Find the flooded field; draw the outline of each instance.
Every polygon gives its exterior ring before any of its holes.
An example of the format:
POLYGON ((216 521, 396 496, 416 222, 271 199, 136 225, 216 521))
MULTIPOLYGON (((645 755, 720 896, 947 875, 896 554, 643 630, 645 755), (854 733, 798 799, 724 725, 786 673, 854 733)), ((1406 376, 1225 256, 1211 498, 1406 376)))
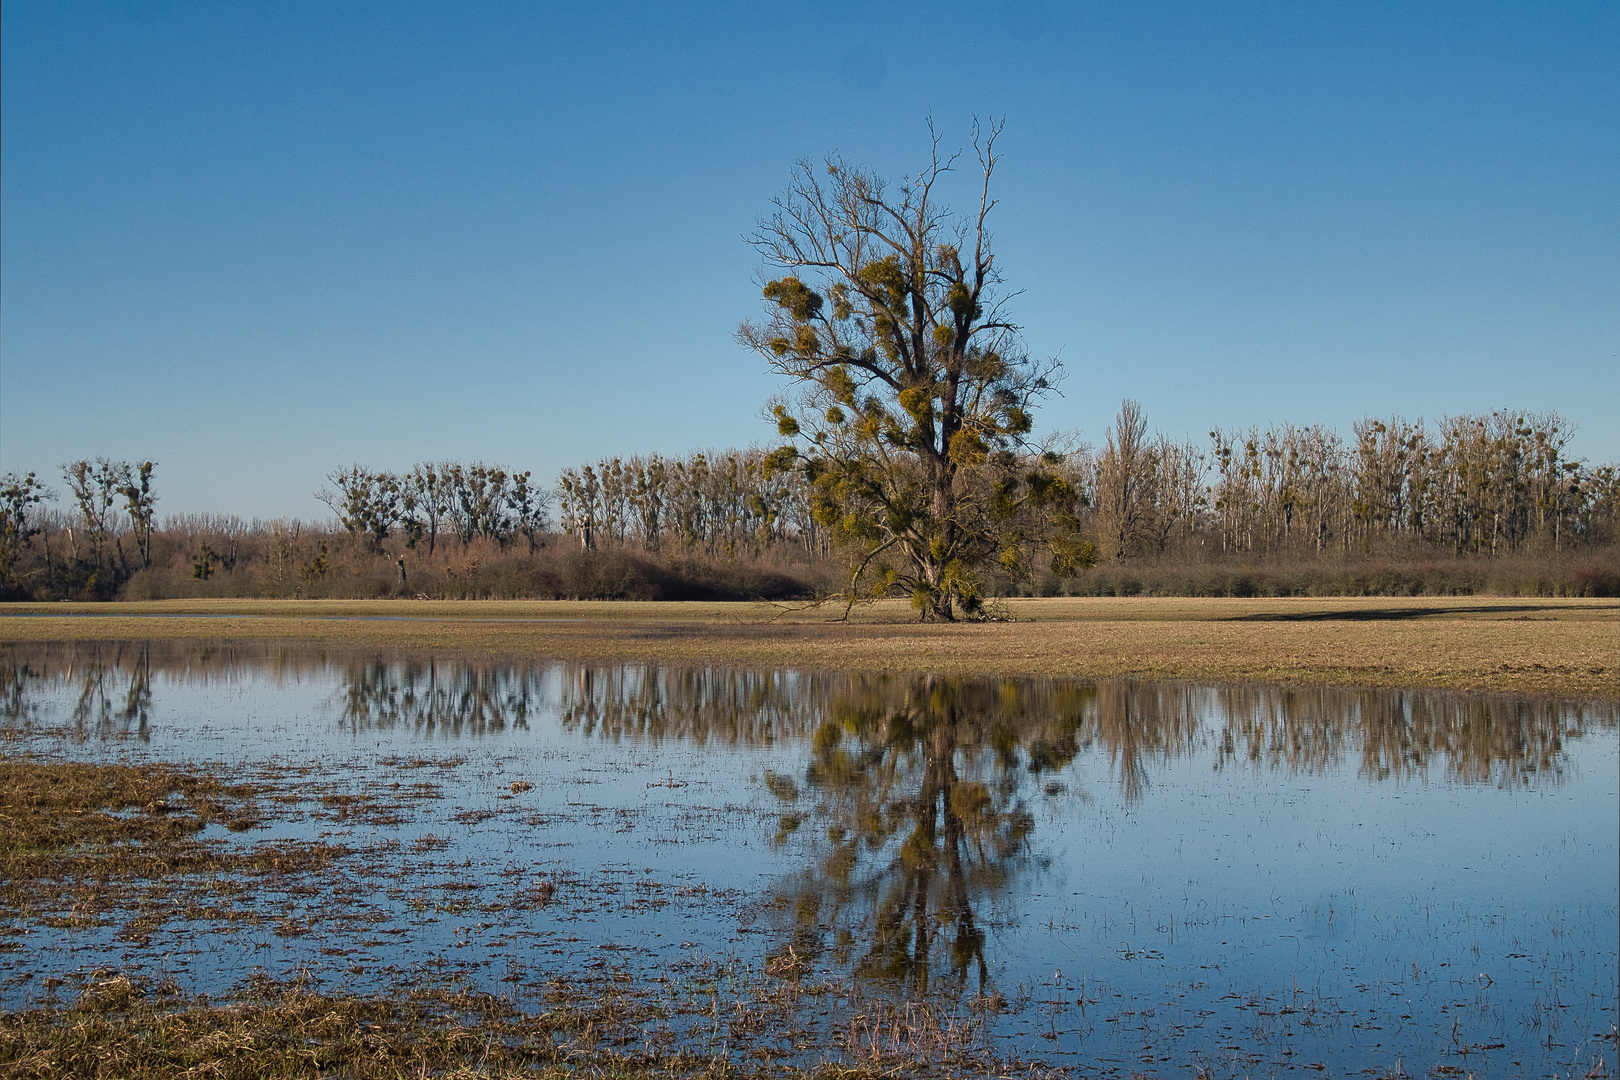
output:
POLYGON ((740 1064, 1022 1062, 1089 1075, 1615 1076, 1620 940, 1620 742, 1615 705, 1431 693, 855 675, 762 670, 486 661, 278 644, 160 642, 15 644, 0 651, 0 720, 11 822, 0 907, 0 999, 8 1012, 62 1006, 110 984, 153 1000, 224 1000, 249 988, 296 986, 355 996, 434 990, 493 994, 521 1016, 553 1018, 523 1034, 585 1061, 598 1047, 740 1064), (73 843, 15 840, 26 818, 73 843))

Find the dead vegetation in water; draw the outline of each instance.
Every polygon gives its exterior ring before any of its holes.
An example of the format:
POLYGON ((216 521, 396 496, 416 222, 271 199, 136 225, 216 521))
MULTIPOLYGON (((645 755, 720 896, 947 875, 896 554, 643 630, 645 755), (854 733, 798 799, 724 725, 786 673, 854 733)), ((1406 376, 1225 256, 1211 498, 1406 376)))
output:
POLYGON ((213 776, 154 766, 109 765, 42 761, 12 757, 0 758, 0 815, 5 825, 4 855, 13 859, 27 852, 59 852, 65 849, 125 844, 174 845, 216 821, 235 832, 251 828, 260 821, 250 802, 259 790, 251 785, 228 785, 213 776))
MULTIPOLYGON (((0 1072, 30 1080, 132 1078, 202 1075, 228 1080, 270 1077, 341 1077, 357 1080, 413 1076, 501 1078, 652 1077, 691 1080, 770 1076, 810 1080, 874 1080, 899 1077, 1039 1075, 1044 1071, 979 1055, 972 1021, 947 1017, 925 1006, 884 1007, 852 1021, 844 1049, 848 1061, 793 1065, 762 1043, 746 1056, 700 1053, 682 1045, 666 1025, 668 1011, 628 996, 580 993, 558 986, 543 1012, 525 1012, 504 997, 459 990, 407 990, 375 997, 325 993, 301 981, 279 982, 260 976, 220 1000, 187 996, 173 983, 149 987, 121 975, 91 981, 71 1003, 0 1014, 0 1072)), ((772 1023, 771 1001, 722 1003, 716 998, 712 1018, 742 1037, 751 1020, 762 1029, 772 1023)))
MULTIPOLYGON (((229 908, 230 898, 272 880, 282 882, 323 871, 351 850, 323 842, 275 841, 241 844, 202 835, 212 824, 238 834, 262 824, 260 785, 230 783, 208 772, 168 766, 60 762, 8 754, 0 757, 0 915, 9 939, 24 935, 28 920, 60 929, 108 925, 118 909, 140 912, 121 927, 120 937, 140 941, 168 920, 201 911, 239 921, 264 921, 263 913, 229 908)), ((15 940, 0 943, 0 949, 18 949, 15 940)))
MULTIPOLYGON (((384 998, 334 996, 262 980, 234 1000, 185 999, 171 986, 152 993, 121 975, 92 984, 69 1007, 34 1009, 0 1016, 0 1069, 15 1077, 166 1077, 184 1073, 222 1078, 341 1076, 359 1078, 419 1075, 500 1077, 523 1074, 564 1075, 556 1038, 560 1025, 524 1017, 493 997, 475 994, 429 994, 384 998)), ((560 1028, 566 1033, 573 1017, 564 1016, 560 1028)))
MULTIPOLYGON (((259 975, 216 999, 184 990, 173 974, 142 976, 140 955, 172 948, 173 931, 251 931, 258 939, 305 940, 349 976, 357 972, 354 931, 387 937, 405 928, 380 924, 337 862, 357 852, 322 842, 253 841, 254 826, 302 818, 324 824, 391 825, 396 807, 439 794, 430 777, 462 760, 391 759, 383 783, 351 790, 309 766, 266 767, 245 784, 197 767, 63 762, 27 756, 1 757, 0 925, 19 969, 36 963, 23 949, 41 927, 78 935, 112 929, 133 972, 105 968, 33 980, 32 1006, 0 1014, 0 1075, 26 1077, 287 1076, 793 1076, 832 1080, 921 1074, 986 1053, 983 1045, 939 1039, 932 1028, 885 1014, 863 1028, 859 1008, 848 1034, 804 1027, 803 1003, 839 999, 839 991, 800 964, 790 980, 705 956, 679 961, 665 977, 640 979, 616 960, 569 975, 515 967, 508 980, 530 1005, 463 989, 469 971, 447 968, 448 983, 403 972, 370 993, 325 991, 312 973, 284 983, 259 975), (57 998, 73 985, 82 988, 67 1004, 57 998)), ((576 918, 615 890, 636 893, 630 908, 668 904, 656 881, 587 882, 558 869, 490 897, 462 864, 426 860, 449 847, 445 837, 430 833, 387 849, 395 858, 363 870, 428 922, 447 914, 489 918, 561 904, 576 918)))

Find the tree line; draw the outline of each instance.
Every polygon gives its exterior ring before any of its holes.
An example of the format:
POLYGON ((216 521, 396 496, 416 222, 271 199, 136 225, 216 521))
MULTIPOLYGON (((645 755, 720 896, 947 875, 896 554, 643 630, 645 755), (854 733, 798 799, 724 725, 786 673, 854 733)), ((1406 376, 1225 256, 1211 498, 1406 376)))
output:
MULTIPOLYGON (((156 515, 155 462, 82 459, 62 465, 60 493, 33 473, 0 476, 0 586, 9 597, 114 596, 159 556, 198 582, 252 568, 266 593, 318 594, 344 559, 396 567, 385 580, 404 586, 405 562, 454 564, 484 550, 490 559, 534 557, 545 548, 637 552, 656 559, 695 557, 718 562, 783 557, 802 568, 819 568, 818 589, 829 589, 848 573, 851 552, 836 542, 840 523, 860 508, 828 496, 804 470, 773 463, 770 451, 754 449, 606 458, 562 470, 554 486, 541 486, 529 472, 483 463, 435 462, 392 473, 357 465, 333 472, 319 498, 334 512, 330 521, 248 521, 224 515, 156 515)), ((1041 523, 1030 518, 989 570, 1004 591, 1027 591, 1036 576, 1084 576, 1088 566, 1163 560, 1341 560, 1371 557, 1499 557, 1612 549, 1620 537, 1620 468, 1590 464, 1571 454, 1572 424, 1555 414, 1510 410, 1424 422, 1393 417, 1360 419, 1347 437, 1321 425, 1211 430, 1207 444, 1150 433, 1142 408, 1127 400, 1097 446, 1071 445, 1028 464, 1061 481, 1051 502, 1071 519, 1086 556, 1064 567, 1035 539, 1041 523)))
POLYGON ((1504 409, 1489 414, 1448 417, 1433 425, 1394 417, 1357 420, 1349 440, 1321 425, 1211 430, 1208 447, 1147 434, 1147 422, 1138 404, 1126 401, 1098 451, 1078 456, 1076 484, 1088 495, 1097 540, 1114 559, 1200 547, 1227 553, 1305 556, 1399 552, 1475 555, 1557 551, 1615 543, 1620 509, 1620 471, 1612 464, 1592 466, 1568 453, 1574 426, 1556 414, 1504 409))
POLYGON ((333 510, 340 527, 378 554, 392 536, 410 550, 423 546, 431 556, 445 538, 465 545, 476 539, 490 540, 503 550, 522 539, 531 554, 546 543, 552 528, 549 510, 556 504, 559 532, 588 549, 631 546, 650 552, 694 551, 718 558, 760 552, 783 541, 804 545, 809 552, 827 555, 825 540, 809 511, 802 486, 790 475, 769 469, 762 450, 697 452, 683 458, 658 455, 607 458, 562 470, 553 488, 535 486, 530 473, 482 463, 420 463, 399 474, 356 465, 329 475, 330 486, 316 496, 333 510))
POLYGON ((775 544, 800 547, 813 558, 829 555, 829 534, 815 519, 805 483, 791 472, 772 468, 764 450, 697 452, 683 458, 656 455, 608 458, 562 471, 556 489, 561 529, 588 549, 600 544, 633 544, 647 551, 698 550, 710 556, 731 557, 743 552, 758 554, 775 544))
POLYGON ((128 462, 98 458, 77 460, 63 465, 60 470, 76 512, 65 516, 43 511, 43 504, 58 500, 57 492, 39 480, 35 471, 0 475, 0 593, 18 592, 26 579, 23 558, 33 550, 35 537, 42 538, 39 549, 47 591, 59 584, 95 595, 117 588, 137 570, 151 567, 156 497, 153 487, 154 461, 128 462), (54 554, 50 544, 52 526, 66 540, 54 554), (133 552, 124 545, 129 538, 133 552))
MULTIPOLYGON (((1094 560, 1118 561, 1197 550, 1207 555, 1325 557, 1402 553, 1490 556, 1522 552, 1545 553, 1611 545, 1620 537, 1620 467, 1592 465, 1569 454, 1573 425, 1556 414, 1504 409, 1485 415, 1458 415, 1433 424, 1396 417, 1359 419, 1349 439, 1322 425, 1211 430, 1207 445, 1150 433, 1140 405, 1127 400, 1099 445, 1044 451, 1037 460, 1062 483, 1055 498, 1095 549, 1094 560)), ((606 458, 562 471, 553 491, 560 535, 586 548, 623 545, 654 553, 691 550, 724 557, 789 545, 817 558, 832 557, 838 520, 854 507, 820 496, 805 471, 774 465, 769 451, 753 450, 606 458)), ((409 484, 406 478, 356 469, 341 487, 351 492, 359 475, 377 492, 409 484)), ((410 538, 431 527, 410 517, 402 499, 390 521, 410 538)), ((463 540, 478 532, 479 515, 464 509, 458 531, 463 540)), ((357 536, 378 516, 341 516, 357 536)), ((494 523, 483 534, 511 535, 494 523)))
POLYGON ((331 487, 316 495, 335 512, 339 524, 374 552, 383 552, 383 542, 398 530, 409 549, 425 543, 430 556, 436 551, 442 533, 454 537, 464 545, 479 537, 494 541, 503 549, 521 537, 533 554, 548 528, 549 492, 531 483, 531 473, 480 463, 443 462, 417 464, 404 473, 379 472, 357 465, 330 474, 331 487))

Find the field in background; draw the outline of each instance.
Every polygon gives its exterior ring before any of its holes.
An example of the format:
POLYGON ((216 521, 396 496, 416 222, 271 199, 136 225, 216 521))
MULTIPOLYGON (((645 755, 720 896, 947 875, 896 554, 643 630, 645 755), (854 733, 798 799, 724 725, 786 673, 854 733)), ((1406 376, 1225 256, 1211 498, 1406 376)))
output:
POLYGON ((844 623, 842 605, 694 602, 196 601, 108 604, 0 604, 0 640, 134 640, 171 637, 298 639, 369 646, 520 656, 854 670, 929 671, 965 675, 1117 677, 1380 687, 1419 687, 1612 699, 1620 696, 1620 603, 1611 600, 1479 598, 1212 599, 1139 597, 1023 599, 1002 602, 1000 623, 918 624, 903 601, 858 606, 844 623))

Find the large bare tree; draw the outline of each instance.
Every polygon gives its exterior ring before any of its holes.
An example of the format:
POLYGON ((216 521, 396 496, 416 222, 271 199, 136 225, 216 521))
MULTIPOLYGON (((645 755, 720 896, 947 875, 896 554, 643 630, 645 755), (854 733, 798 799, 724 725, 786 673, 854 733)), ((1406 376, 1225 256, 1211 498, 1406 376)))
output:
MULTIPOLYGON (((1024 508, 1060 505, 1071 493, 1049 469, 1057 455, 1039 454, 1030 442, 1032 404, 1050 392, 1062 369, 1056 360, 1032 360, 1008 314, 987 220, 996 203, 990 195, 1000 123, 974 127, 972 143, 978 168, 977 204, 969 214, 952 213, 936 193, 960 157, 943 154, 935 132, 928 163, 896 185, 839 158, 798 164, 789 187, 750 239, 775 276, 765 283, 766 318, 740 326, 738 340, 761 353, 791 385, 772 405, 780 434, 793 441, 771 455, 776 468, 801 467, 812 483, 815 515, 853 555, 850 598, 908 592, 923 618, 951 619, 980 609, 980 568, 999 555, 1011 565, 1026 538, 1012 524, 1030 519, 1024 508)), ((1071 562, 1083 552, 1076 541, 1058 556, 1071 562)))

